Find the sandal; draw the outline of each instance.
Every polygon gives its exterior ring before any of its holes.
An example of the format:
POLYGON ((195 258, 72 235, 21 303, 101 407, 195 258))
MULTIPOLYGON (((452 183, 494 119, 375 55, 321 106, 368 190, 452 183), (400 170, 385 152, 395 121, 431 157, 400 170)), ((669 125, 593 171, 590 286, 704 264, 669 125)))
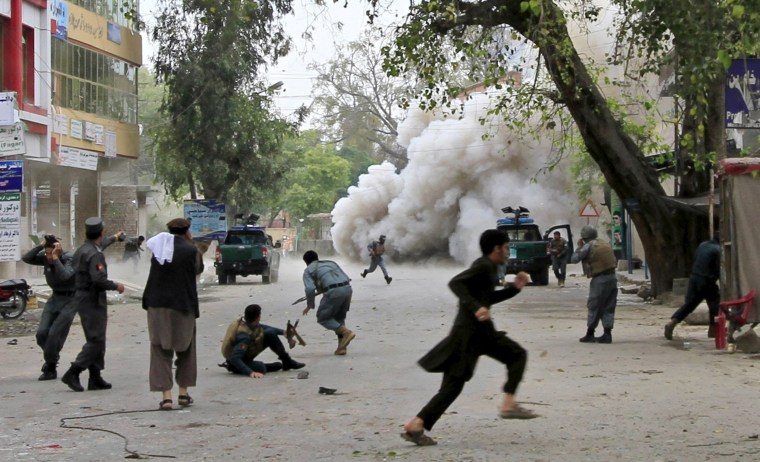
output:
POLYGON ((499 413, 499 416, 504 419, 519 419, 524 420, 531 419, 539 417, 539 415, 532 411, 515 404, 513 408, 509 411, 503 411, 499 413))
POLYGON ((172 399, 163 399, 159 404, 159 410, 171 410, 173 409, 172 404, 173 406, 173 402, 172 399))
POLYGON ((178 404, 181 406, 188 406, 192 405, 194 401, 192 397, 191 398, 189 394, 187 395, 179 395, 178 398, 178 404))
POLYGON ((435 445, 438 443, 428 435, 424 434, 424 430, 417 431, 407 431, 399 435, 406 441, 411 442, 419 446, 430 446, 435 445))

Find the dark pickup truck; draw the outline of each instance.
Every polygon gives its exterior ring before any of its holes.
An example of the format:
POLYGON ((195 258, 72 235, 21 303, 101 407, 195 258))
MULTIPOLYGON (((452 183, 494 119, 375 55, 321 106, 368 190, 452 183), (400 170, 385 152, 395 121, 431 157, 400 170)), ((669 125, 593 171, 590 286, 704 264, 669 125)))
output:
POLYGON ((549 245, 553 232, 558 230, 567 241, 568 249, 566 256, 568 260, 573 251, 573 244, 571 231, 569 225, 558 225, 550 228, 542 234, 532 218, 520 216, 517 222, 514 218, 498 219, 497 224, 497 229, 506 232, 510 238, 509 247, 510 252, 506 265, 506 270, 500 269, 507 274, 516 274, 521 271, 528 272, 534 285, 547 285, 549 281, 549 269, 551 265, 551 259, 549 249, 549 245))
POLYGON ((248 225, 244 226, 234 226, 228 230, 224 239, 216 249, 214 264, 220 285, 236 282, 236 276, 261 275, 263 283, 277 282, 280 262, 280 251, 273 246, 271 237, 265 233, 265 227, 248 225))

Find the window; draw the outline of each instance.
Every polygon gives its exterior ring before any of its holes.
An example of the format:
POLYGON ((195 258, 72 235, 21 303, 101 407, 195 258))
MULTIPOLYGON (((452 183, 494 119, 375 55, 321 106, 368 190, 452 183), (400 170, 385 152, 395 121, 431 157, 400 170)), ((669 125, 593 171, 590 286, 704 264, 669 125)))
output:
POLYGON ((22 79, 22 83, 24 94, 24 101, 34 103, 35 89, 35 70, 34 63, 35 49, 34 28, 24 26, 22 30, 22 56, 23 62, 22 79))
POLYGON ((126 18, 126 13, 133 9, 138 9, 138 4, 137 0, 72 0, 69 2, 105 18, 110 22, 129 28, 135 29, 133 23, 126 18))
POLYGON ((103 55, 91 50, 59 40, 53 39, 52 57, 54 78, 60 83, 61 93, 57 99, 61 106, 129 123, 137 124, 137 67, 118 59, 103 55))

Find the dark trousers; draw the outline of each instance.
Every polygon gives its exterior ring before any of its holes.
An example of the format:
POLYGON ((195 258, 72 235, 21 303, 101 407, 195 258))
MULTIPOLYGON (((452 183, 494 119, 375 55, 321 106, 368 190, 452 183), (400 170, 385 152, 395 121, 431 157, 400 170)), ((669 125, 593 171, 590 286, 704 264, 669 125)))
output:
MULTIPOLYGON (((289 355, 278 335, 283 333, 282 329, 277 328, 265 325, 262 325, 264 336, 264 347, 269 349, 273 352, 282 360, 289 357, 289 355)), ((251 358, 250 360, 246 360, 246 365, 255 372, 266 373, 267 371, 265 363, 251 358)), ((235 370, 236 374, 241 372, 235 370)))
POLYGON ((700 276, 694 275, 690 276, 684 303, 670 318, 682 321, 691 314, 704 299, 708 304, 710 316, 710 324, 714 324, 714 318, 718 315, 720 298, 720 291, 716 281, 700 276))
MULTIPOLYGON (((506 365, 507 371, 507 380, 503 387, 504 393, 515 394, 524 373, 527 362, 527 352, 518 343, 503 335, 498 335, 484 344, 478 356, 484 354, 506 365)), ((422 419, 426 430, 431 430, 442 415, 461 393, 467 380, 444 372, 440 389, 416 416, 422 419)))
POLYGON ((74 361, 73 365, 82 369, 89 369, 91 374, 97 374, 104 369, 104 361, 106 346, 107 314, 107 305, 102 306, 94 304, 83 304, 78 307, 78 311, 85 336, 86 342, 82 349, 74 361))
POLYGON ((552 258, 552 269, 556 278, 559 280, 564 281, 566 278, 566 271, 567 259, 563 256, 564 257, 559 257, 552 255, 551 260, 552 258))
POLYGON ((36 339, 37 343, 42 349, 45 363, 54 367, 58 363, 60 351, 63 347, 69 333, 70 327, 77 312, 76 306, 73 302, 73 296, 61 295, 54 293, 45 304, 40 320, 36 334, 36 339))
POLYGON ((591 280, 587 305, 587 328, 592 331, 595 330, 601 320, 604 329, 612 329, 614 326, 614 322, 618 290, 617 285, 617 280, 615 274, 602 275, 594 276, 591 280))

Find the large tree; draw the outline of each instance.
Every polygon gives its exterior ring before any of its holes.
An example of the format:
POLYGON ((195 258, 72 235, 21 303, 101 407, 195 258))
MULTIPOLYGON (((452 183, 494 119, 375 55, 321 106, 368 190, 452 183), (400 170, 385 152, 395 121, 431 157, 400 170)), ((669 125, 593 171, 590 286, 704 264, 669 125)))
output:
MULTIPOLYGON (((588 1, 562 2, 568 9, 564 10, 553 0, 483 0, 479 1, 423 0, 413 6, 399 32, 394 47, 387 50, 386 68, 393 76, 409 72, 428 84, 420 97, 436 104, 449 104, 462 89, 449 83, 448 76, 458 63, 474 56, 482 58, 482 66, 473 69, 486 84, 503 85, 508 76, 511 48, 502 44, 505 26, 537 49, 541 65, 537 73, 547 72, 553 86, 550 90, 533 85, 522 85, 523 99, 517 99, 527 107, 549 107, 552 102, 564 108, 574 121, 587 151, 599 167, 607 182, 624 201, 643 243, 652 274, 653 291, 657 294, 670 288, 673 277, 687 274, 696 241, 706 235, 696 227, 706 224, 672 208, 655 169, 646 161, 641 147, 628 132, 600 88, 592 65, 578 54, 568 30, 568 14, 575 20, 596 19, 601 9, 588 1)), ((678 151, 690 168, 681 170, 682 194, 693 194, 703 187, 708 165, 726 149, 722 115, 722 83, 727 60, 751 54, 759 42, 757 10, 744 0, 717 2, 710 0, 613 0, 620 8, 624 28, 620 30, 620 46, 631 50, 625 57, 640 60, 637 77, 660 71, 674 55, 678 57, 678 76, 675 89, 686 108, 678 151)), ((504 110, 512 103, 506 102, 495 110, 504 110)))
POLYGON ((167 129, 157 139, 156 162, 158 180, 163 182, 168 192, 176 197, 188 189, 194 198, 196 194, 230 203, 243 211, 253 208, 257 195, 277 181, 287 170, 280 153, 281 139, 294 128, 292 124, 275 115, 272 110, 268 86, 261 74, 268 64, 287 53, 290 43, 279 20, 291 11, 291 0, 277 0, 262 2, 246 0, 161 0, 154 30, 152 35, 157 44, 154 62, 155 73, 166 89, 162 110, 167 129))
POLYGON ((398 121, 404 115, 400 106, 409 89, 402 79, 389 77, 383 69, 383 57, 381 51, 384 42, 388 40, 378 29, 371 28, 358 40, 345 44, 336 44, 336 54, 327 63, 311 63, 310 68, 318 73, 314 86, 314 112, 320 116, 317 123, 331 141, 351 146, 364 151, 375 151, 380 161, 384 158, 392 161, 399 167, 406 165, 406 150, 396 142, 398 121))

